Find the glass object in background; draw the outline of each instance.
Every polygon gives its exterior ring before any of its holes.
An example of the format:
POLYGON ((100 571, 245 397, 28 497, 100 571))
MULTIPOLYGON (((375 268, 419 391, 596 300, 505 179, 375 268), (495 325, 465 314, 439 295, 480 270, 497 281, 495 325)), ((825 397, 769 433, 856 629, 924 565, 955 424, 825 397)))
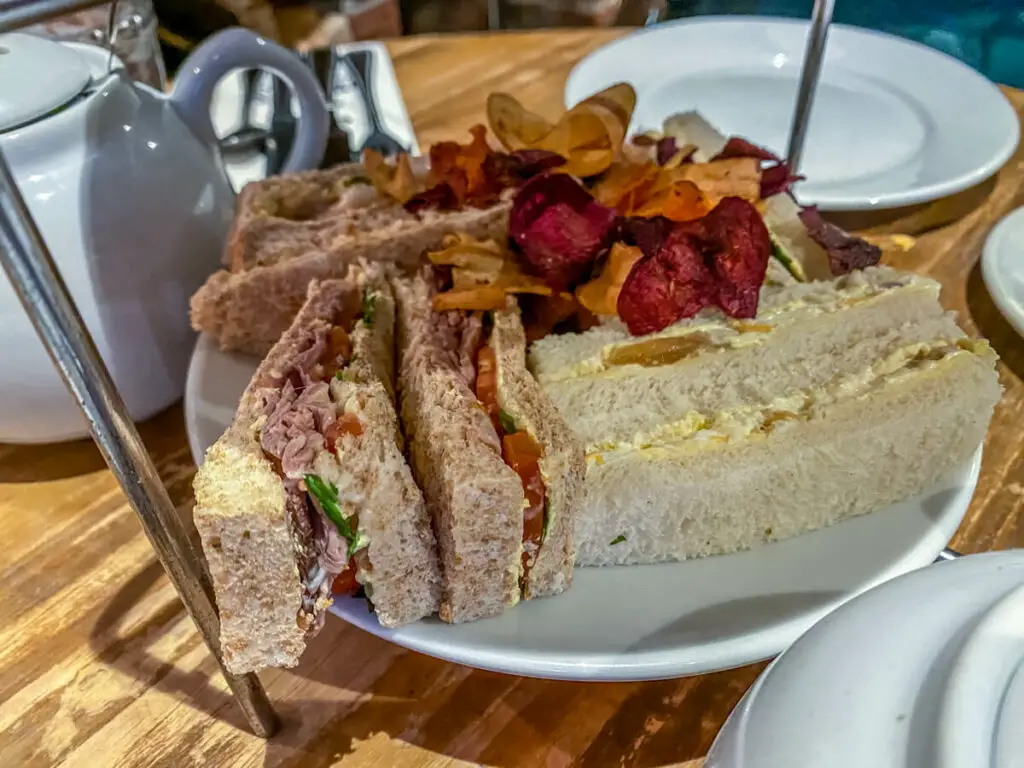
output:
MULTIPOLYGON (((1024 88, 1024 2, 1020 0, 883 0, 836 0, 835 22, 883 31, 919 42, 952 55, 998 83, 1024 88)), ((749 14, 809 19, 813 0, 669 0, 666 19, 706 15, 749 14)))
POLYGON ((115 55, 123 62, 127 72, 135 81, 142 82, 162 91, 166 84, 166 75, 157 33, 157 19, 150 0, 119 0, 112 46, 108 46, 107 31, 110 9, 109 3, 27 27, 20 31, 60 40, 94 44, 105 48, 112 47, 115 55))
POLYGON ((401 0, 404 31, 409 34, 497 29, 530 29, 560 27, 581 27, 638 26, 658 21, 668 0, 401 0))

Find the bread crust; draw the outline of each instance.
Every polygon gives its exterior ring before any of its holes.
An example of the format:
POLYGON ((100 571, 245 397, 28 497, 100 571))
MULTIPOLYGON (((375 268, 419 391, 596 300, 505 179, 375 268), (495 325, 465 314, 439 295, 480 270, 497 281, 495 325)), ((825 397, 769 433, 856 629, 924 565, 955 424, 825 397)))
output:
POLYGON ((585 465, 584 449, 526 367, 526 339, 516 300, 510 296, 505 311, 495 312, 492 332, 489 342, 496 354, 498 375, 497 386, 499 406, 514 419, 517 428, 526 430, 540 445, 544 454, 539 463, 545 486, 547 508, 546 513, 551 521, 535 561, 526 578, 522 595, 527 599, 556 595, 571 587, 574 563, 573 531, 576 513, 583 501, 585 465))
POLYGON ((487 208, 445 212, 428 210, 413 215, 393 201, 380 197, 370 186, 350 183, 364 172, 360 164, 350 164, 331 169, 279 176, 248 184, 237 199, 236 215, 228 235, 223 269, 213 274, 191 299, 190 312, 193 329, 212 335, 222 350, 264 355, 290 324, 305 298, 306 287, 313 279, 345 278, 352 265, 361 261, 389 263, 404 267, 417 266, 425 250, 438 247, 444 235, 459 231, 483 239, 507 237, 509 202, 502 202, 487 208))
POLYGON ((439 614, 445 622, 456 623, 498 615, 520 598, 519 578, 525 497, 519 476, 503 462, 495 431, 453 357, 436 338, 437 319, 431 305, 433 289, 421 272, 410 278, 396 278, 393 283, 398 309, 398 389, 410 463, 424 494, 433 521, 442 567, 444 587, 439 614))

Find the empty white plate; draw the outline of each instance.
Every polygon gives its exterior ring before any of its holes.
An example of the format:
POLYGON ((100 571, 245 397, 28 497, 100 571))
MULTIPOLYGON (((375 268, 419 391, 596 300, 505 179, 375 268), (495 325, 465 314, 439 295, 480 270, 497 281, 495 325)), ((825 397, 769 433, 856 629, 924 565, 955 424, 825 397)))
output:
MULTIPOLYGON (((795 187, 801 201, 832 211, 895 207, 932 200, 970 187, 994 174, 1014 152, 1019 138, 1019 123, 1013 108, 995 85, 956 59, 922 45, 889 35, 842 25, 832 25, 800 170, 807 180, 795 187)), ((632 129, 659 129, 666 116, 696 109, 722 133, 740 135, 784 155, 797 91, 808 23, 796 20, 712 17, 664 24, 624 37, 590 54, 573 69, 565 88, 565 103, 571 105, 615 82, 629 81, 639 96, 632 129)))
POLYGON ((1024 336, 1024 208, 1020 208, 1008 215, 995 226, 987 238, 982 255, 982 276, 995 304, 1020 335, 1024 336))
MULTIPOLYGON (((331 609, 347 621, 399 645, 456 663, 526 676, 583 680, 635 680, 667 678, 728 668, 771 657, 784 649, 810 626, 847 599, 876 584, 932 562, 955 532, 971 500, 980 464, 980 451, 973 461, 926 496, 804 536, 733 555, 663 565, 577 569, 573 588, 561 597, 527 602, 494 619, 452 626, 431 618, 394 630, 383 630, 362 599, 339 599, 331 609)), ((259 363, 255 358, 223 353, 206 336, 200 338, 192 360, 185 395, 186 428, 196 463, 230 423, 237 401, 259 363)))
POLYGON ((851 600, 800 638, 760 676, 727 720, 708 755, 704 768, 962 768, 1022 768, 1024 761, 1024 552, 1008 551, 969 556, 925 568, 892 581, 851 600))

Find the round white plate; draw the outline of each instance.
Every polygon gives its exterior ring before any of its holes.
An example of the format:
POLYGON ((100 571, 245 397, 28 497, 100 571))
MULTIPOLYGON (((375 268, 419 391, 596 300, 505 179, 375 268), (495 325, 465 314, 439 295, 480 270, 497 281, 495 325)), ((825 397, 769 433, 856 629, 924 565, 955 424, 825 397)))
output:
POLYGON ((1024 336, 1024 207, 1009 214, 994 227, 987 238, 982 255, 982 276, 995 304, 1020 335, 1024 336))
MULTIPOLYGON (((832 211, 895 207, 932 200, 967 188, 993 175, 1013 153, 1019 138, 1019 122, 1012 107, 995 85, 962 63, 933 49, 891 35, 835 24, 830 31, 800 171, 808 179, 795 188, 801 201, 832 211)), ((590 54, 573 69, 565 88, 565 103, 571 105, 615 82, 629 81, 639 93, 632 129, 660 129, 666 116, 695 109, 722 133, 740 135, 784 155, 797 91, 808 25, 805 21, 758 18, 708 18, 666 23, 625 37, 590 54)))
POLYGON ((762 674, 729 717, 708 754, 704 768, 862 768, 1019 768, 1024 765, 1022 665, 1024 654, 1024 552, 1010 551, 968 556, 929 567, 889 582, 850 601, 803 635, 762 674))
MULTIPOLYGON (((498 618, 454 626, 430 618, 392 631, 381 628, 361 598, 339 599, 331 610, 347 621, 409 649, 470 666, 535 677, 586 680, 633 680, 666 678, 727 668, 771 657, 784 649, 821 617, 852 596, 876 584, 932 562, 957 529, 972 496, 980 464, 981 454, 928 496, 803 536, 738 554, 665 565, 577 569, 573 589, 558 598, 523 603, 498 618)), ((186 385, 185 416, 190 444, 197 463, 229 424, 239 397, 258 365, 254 358, 223 353, 204 335, 197 344, 186 385)))
POLYGON ((1005 704, 1019 698, 1024 662, 1024 585, 999 600, 973 629, 960 651, 949 674, 939 718, 940 760, 937 768, 958 768, 962 766, 989 766, 999 768, 1024 765, 1024 752, 1014 752, 1013 745, 1024 746, 1021 732, 1024 728, 1024 719, 1001 729, 1002 724, 1012 722, 1012 713, 1006 710, 1005 704), (1011 686, 1017 689, 1015 696, 1010 698, 1011 686))

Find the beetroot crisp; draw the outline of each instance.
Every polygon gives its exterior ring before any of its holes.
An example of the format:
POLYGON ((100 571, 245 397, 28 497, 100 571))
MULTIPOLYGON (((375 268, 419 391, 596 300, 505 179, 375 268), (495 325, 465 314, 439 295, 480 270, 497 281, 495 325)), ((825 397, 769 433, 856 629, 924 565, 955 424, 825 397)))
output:
POLYGON ((848 273, 855 269, 861 269, 879 264, 882 252, 880 248, 848 233, 839 227, 823 219, 816 207, 808 207, 800 210, 799 217, 813 240, 827 252, 829 260, 830 268, 833 275, 840 275, 848 273))
POLYGON ((764 199, 783 192, 788 192, 794 183, 805 178, 802 176, 793 174, 787 163, 781 162, 775 165, 762 169, 760 185, 760 197, 764 199))
POLYGON ((570 176, 558 173, 547 173, 535 177, 525 183, 517 193, 510 213, 509 236, 520 251, 526 269, 541 278, 556 291, 565 291, 587 274, 591 266, 610 245, 616 222, 616 212, 597 203, 582 185, 570 176))
POLYGON ((727 315, 738 318, 747 318, 756 316, 760 287, 763 282, 771 252, 770 238, 761 216, 752 204, 740 198, 727 197, 703 218, 683 223, 671 222, 638 226, 624 222, 620 228, 644 252, 644 256, 633 268, 622 287, 617 304, 618 314, 635 336, 660 330, 685 317, 691 317, 705 307, 718 305, 727 315))
POLYGON ((774 153, 747 140, 740 137, 730 137, 724 147, 712 160, 718 160, 736 158, 753 158, 768 162, 775 163, 762 170, 760 190, 760 195, 762 199, 784 192, 788 191, 794 183, 805 178, 792 173, 787 163, 774 153))
POLYGON ((504 190, 516 187, 525 180, 552 168, 565 164, 565 159, 555 153, 542 150, 523 150, 509 154, 493 150, 486 141, 486 128, 478 125, 471 128, 472 141, 465 145, 450 141, 436 143, 430 147, 430 170, 428 178, 428 188, 408 201, 404 207, 412 213, 425 209, 456 210, 466 206, 481 208, 493 205, 498 202, 504 190))
POLYGON ((655 252, 646 255, 634 266, 622 287, 617 302, 617 312, 632 334, 638 335, 656 332, 687 316, 692 316, 709 305, 716 292, 714 277, 692 237, 683 227, 677 227, 668 233, 655 252))
POLYGON ((733 136, 729 138, 720 152, 710 160, 718 160, 734 158, 755 158, 765 161, 770 161, 778 163, 782 162, 781 158, 769 150, 740 137, 733 136))

